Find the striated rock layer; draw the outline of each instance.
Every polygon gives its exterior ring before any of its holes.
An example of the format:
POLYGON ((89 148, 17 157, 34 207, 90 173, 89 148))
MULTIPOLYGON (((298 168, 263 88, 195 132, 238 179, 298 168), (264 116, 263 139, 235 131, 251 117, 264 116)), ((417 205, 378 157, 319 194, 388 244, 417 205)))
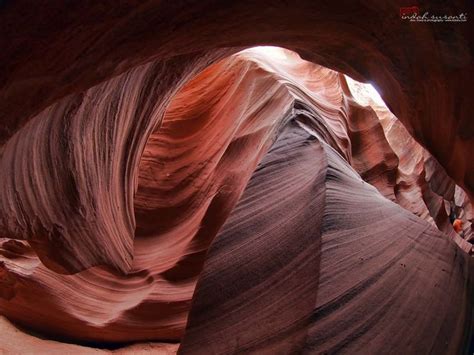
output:
MULTIPOLYGON (((13 257, 5 259, 6 274, 14 280, 5 290, 15 299, 0 304, 3 313, 21 323, 48 330, 54 334, 85 340, 124 341, 155 339, 179 339, 183 332, 195 283, 208 246, 229 213, 275 133, 275 113, 283 117, 293 100, 286 89, 275 80, 262 80, 260 86, 254 81, 263 71, 253 62, 236 58, 231 59, 208 69, 195 81, 190 82, 174 100, 162 126, 151 136, 141 162, 135 208, 138 223, 134 245, 134 258, 131 271, 122 275, 106 268, 97 267, 69 276, 53 273, 29 251, 13 252, 13 257), (31 302, 32 288, 35 284, 34 296, 44 299, 45 303, 31 302), (193 102, 188 99, 206 87, 193 102), (241 99, 234 94, 241 91, 241 99), (207 105, 212 99, 216 105, 207 105), (50 317, 51 309, 57 310, 50 317), (183 100, 187 101, 183 112, 183 100)), ((2 245, 8 254, 8 243, 17 243, 24 249, 30 249, 24 242, 8 240, 2 245)))
MULTIPOLYGON (((417 141, 427 148, 459 186, 472 198, 474 191, 474 161, 469 157, 474 148, 474 132, 470 98, 474 91, 473 75, 472 50, 472 33, 469 22, 413 23, 400 18, 400 2, 359 0, 346 4, 330 1, 318 2, 307 0, 265 2, 249 0, 231 2, 207 0, 190 2, 149 0, 138 2, 127 0, 112 4, 89 1, 72 4, 56 1, 42 4, 21 0, 1 2, 0 11, 0 104, 2 156, 0 163, 0 230, 5 237, 27 240, 45 265, 60 273, 73 273, 98 265, 106 265, 125 274, 132 269, 134 231, 137 226, 134 216, 134 194, 137 183, 139 161, 149 135, 161 121, 170 98, 189 78, 209 64, 249 46, 272 44, 295 50, 308 60, 349 75, 359 80, 373 82, 390 108, 417 141)), ((417 3, 419 10, 441 15, 453 15, 472 12, 472 1, 454 0, 448 5, 423 1, 417 3)))
MULTIPOLYGON (((2 216, 7 226, 0 241, 0 312, 12 321, 52 338, 76 342, 123 343, 142 341, 182 341, 181 351, 227 353, 239 350, 258 351, 369 352, 455 353, 467 348, 472 321, 471 244, 456 235, 449 224, 445 204, 454 201, 466 221, 472 217, 471 202, 434 158, 413 140, 397 119, 383 106, 362 106, 352 97, 344 75, 300 59, 297 54, 280 49, 258 48, 239 53, 209 66, 182 87, 171 100, 162 121, 151 131, 138 163, 132 214, 108 215, 125 185, 107 184, 117 178, 101 174, 97 164, 93 180, 86 179, 95 161, 114 163, 109 174, 120 171, 128 160, 103 159, 109 143, 148 120, 158 119, 166 106, 157 99, 161 66, 147 64, 94 87, 79 95, 68 96, 30 120, 3 148, 1 177, 5 183, 2 216), (61 192, 54 204, 45 197, 61 188, 50 183, 55 173, 59 180, 63 162, 58 157, 45 161, 34 159, 52 146, 45 131, 72 138, 63 142, 79 176, 71 176, 70 189, 86 183, 91 189, 61 192), (89 218, 91 225, 84 231, 59 199, 62 195, 66 205, 75 197, 77 219, 89 218), (104 125, 100 131, 107 136, 94 137, 79 146, 74 137, 95 130, 93 123, 104 125), (81 155, 99 137, 103 143, 84 161, 81 155), (99 184, 104 200, 91 203, 99 184), (50 221, 57 220, 54 229, 37 234, 50 221), (95 265, 113 259, 115 268, 95 265), (26 166, 19 176, 10 175, 20 166, 26 166), (124 232, 136 224, 131 238, 124 232), (100 226, 100 213, 108 224, 100 226), (114 117, 113 127, 106 123, 114 117), (109 238, 94 239, 103 234, 109 238)), ((112 153, 132 156, 133 143, 127 150, 112 153)))
POLYGON ((467 195, 447 174, 445 170, 430 153, 416 142, 409 134, 402 124, 387 108, 383 103, 377 102, 371 98, 361 97, 364 91, 364 85, 349 79, 348 83, 358 102, 370 107, 376 112, 376 118, 370 114, 358 115, 358 126, 363 127, 360 131, 366 137, 363 151, 362 160, 353 165, 365 180, 375 186, 386 197, 431 223, 449 235, 465 252, 472 253, 472 245, 464 240, 472 242, 473 235, 472 222, 472 203, 467 195), (463 221, 463 239, 455 233, 449 219, 452 207, 455 211, 457 216, 463 221), (378 132, 383 128, 383 136, 378 132))
POLYGON ((469 333, 471 297, 465 288, 468 265, 464 255, 444 235, 424 221, 381 196, 375 188, 365 183, 336 151, 292 121, 282 133, 253 176, 237 206, 210 248, 207 261, 197 286, 186 332, 180 349, 182 353, 274 352, 288 353, 306 351, 317 353, 457 353, 462 350, 469 333), (217 342, 216 334, 226 340, 217 342))

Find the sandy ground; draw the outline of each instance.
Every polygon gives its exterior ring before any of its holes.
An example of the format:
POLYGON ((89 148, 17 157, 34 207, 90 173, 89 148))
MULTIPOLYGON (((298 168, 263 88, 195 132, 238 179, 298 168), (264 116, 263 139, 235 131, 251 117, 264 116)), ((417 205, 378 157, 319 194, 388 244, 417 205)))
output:
POLYGON ((176 354, 179 344, 149 343, 138 344, 119 349, 113 351, 93 348, 70 344, 63 343, 55 341, 42 339, 36 337, 25 333, 13 325, 10 321, 5 318, 0 316, 0 354, 64 354, 135 354, 150 354, 150 353, 163 355, 176 354))

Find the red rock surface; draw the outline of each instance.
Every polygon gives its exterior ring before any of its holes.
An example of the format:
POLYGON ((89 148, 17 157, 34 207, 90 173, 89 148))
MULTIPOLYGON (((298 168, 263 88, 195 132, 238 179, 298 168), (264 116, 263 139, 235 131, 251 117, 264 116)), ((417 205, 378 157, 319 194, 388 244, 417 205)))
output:
MULTIPOLYGON (((467 348, 472 324, 472 263, 470 252, 474 168, 469 153, 474 147, 467 94, 473 92, 472 83, 462 79, 472 73, 466 24, 443 24, 441 29, 401 21, 397 4, 359 2, 347 7, 299 1, 289 6, 280 1, 261 9, 259 2, 211 5, 204 2, 186 5, 150 1, 134 6, 126 2, 107 11, 106 6, 47 4, 40 12, 23 12, 24 2, 6 3, 1 13, 4 54, 0 58, 0 112, 2 116, 0 180, 0 313, 13 321, 53 339, 82 342, 182 341, 181 352, 284 351, 321 351, 422 353, 432 351, 455 353, 467 348), (343 74, 306 61, 289 51, 271 59, 260 50, 250 50, 220 61, 240 48, 268 42, 294 49, 309 60, 376 84, 390 109, 359 105, 352 97, 343 74), (465 228, 464 239, 455 233, 448 219, 449 203, 454 203, 465 228), (31 26, 15 29, 21 13, 31 26)), ((451 9, 465 9, 462 1, 451 9)))
MULTIPOLYGON (((279 0, 270 6, 255 1, 176 3, 150 0, 139 4, 128 0, 112 6, 94 2, 82 2, 71 6, 61 2, 33 6, 27 1, 6 2, 3 6, 0 21, 2 25, 0 68, 0 114, 2 118, 1 140, 5 142, 29 121, 28 131, 14 137, 4 151, 1 166, 1 228, 8 237, 35 239, 33 245, 42 260, 58 271, 71 272, 104 263, 122 271, 130 269, 133 249, 133 194, 139 158, 149 134, 161 118, 166 101, 186 80, 192 72, 225 55, 233 53, 240 47, 268 43, 294 49, 308 59, 360 79, 373 81, 393 113, 402 121, 419 142, 426 146, 458 184, 472 195, 474 188, 473 160, 468 157, 474 149, 474 129, 470 115, 470 100, 474 83, 464 78, 472 76, 474 68, 471 60, 469 23, 444 23, 439 26, 411 23, 400 18, 400 3, 396 1, 377 3, 362 0, 343 5, 336 2, 318 3, 300 0, 290 4, 279 0), (42 110, 61 99, 55 113, 42 110), (90 87, 113 77, 108 86, 104 83, 95 91, 90 87), (32 184, 44 193, 38 197, 29 188, 32 184), (31 119, 43 111, 47 119, 31 119), (38 171, 32 181, 26 171, 38 171), (51 251, 59 248, 64 250, 60 255, 51 251), (101 114, 90 114, 93 106, 101 114), (74 233, 81 233, 85 237, 73 238, 74 233), (23 214, 36 217, 22 219, 23 214)), ((420 3, 420 9, 434 13, 450 13, 469 12, 473 5, 463 1, 454 1, 448 6, 420 3)))
MULTIPOLYGON (((369 107, 362 107, 351 98, 343 75, 298 59, 295 54, 281 50, 279 59, 268 56, 264 50, 258 49, 242 53, 211 66, 186 85, 173 99, 161 124, 151 134, 140 163, 135 206, 136 228, 132 271, 122 276, 99 266, 70 276, 58 274, 44 266, 25 242, 4 239, 1 250, 4 271, 2 313, 11 319, 52 336, 60 336, 77 341, 100 341, 113 342, 180 339, 183 335, 194 287, 203 266, 209 245, 224 224, 214 245, 219 245, 219 238, 225 238, 228 224, 239 237, 229 237, 235 242, 241 240, 258 254, 252 256, 242 248, 242 257, 236 252, 229 252, 234 257, 221 259, 223 266, 217 268, 224 280, 207 282, 205 272, 201 281, 217 296, 235 298, 224 291, 214 292, 215 285, 247 283, 247 276, 235 272, 235 282, 230 275, 235 270, 244 270, 243 266, 232 266, 232 261, 250 266, 252 259, 258 260, 259 278, 273 280, 263 271, 274 263, 285 265, 294 258, 306 260, 302 269, 290 265, 285 269, 293 280, 287 280, 283 289, 271 293, 279 309, 287 309, 288 315, 279 314, 284 322, 300 321, 314 311, 321 279, 318 275, 321 262, 324 224, 336 211, 325 217, 323 211, 332 208, 325 199, 330 198, 326 147, 323 142, 329 143, 344 159, 346 172, 351 170, 349 163, 388 198, 397 202, 395 194, 398 171, 403 168, 384 133, 382 116, 390 114, 381 107, 378 114, 369 107), (288 305, 296 302, 292 297, 301 297, 300 291, 289 298, 287 287, 296 288, 303 283, 310 295, 307 305, 297 311, 288 305), (290 243, 272 251, 258 240, 260 233, 271 243, 290 243), (250 233, 257 241, 250 243, 244 233, 250 233), (290 253, 291 243, 295 244, 295 256, 290 253), (303 249, 311 258, 298 254, 303 249), (279 139, 267 153, 275 137, 279 139), (245 188, 240 204, 234 208, 245 188), (265 158, 253 173, 265 153, 265 158), (278 171, 282 163, 285 171, 278 171), (293 214, 288 216, 288 205, 293 214)), ((367 234, 365 245, 375 245, 364 251, 373 253, 378 259, 363 269, 368 280, 384 266, 378 262, 393 254, 417 266, 419 256, 406 256, 404 249, 386 247, 395 242, 407 249, 412 236, 427 233, 422 221, 401 210, 377 193, 360 185, 369 202, 363 209, 362 216, 352 216, 366 225, 350 235, 357 239, 367 234), (398 228, 413 230, 404 243, 396 238, 398 228), (380 206, 370 207, 376 201, 380 206)), ((363 278, 364 272, 354 267, 370 257, 361 252, 348 254, 344 247, 328 260, 328 269, 345 255, 352 270, 363 278)), ((438 233, 436 238, 424 236, 436 246, 443 257, 457 248, 438 233)), ((463 277, 445 296, 458 295, 457 307, 468 307, 467 299, 463 295, 463 277)), ((337 210, 361 203, 335 194, 337 210)), ((466 320, 452 327, 461 342, 466 320)), ((185 337, 184 350, 195 336, 191 317, 189 336, 185 337)), ((347 287, 345 279, 329 276, 339 288, 347 287)), ((298 334, 298 341, 281 340, 289 346, 305 346, 298 334)), ((439 263, 439 256, 432 253, 423 264, 439 263)), ((197 333, 197 347, 206 344, 205 336, 197 333)), ((206 312, 202 315, 218 327, 223 327, 206 312)), ((425 206, 420 216, 430 221, 429 209, 425 206)), ((409 279, 412 283, 429 282, 421 276, 409 279)), ((211 267, 213 258, 212 248, 207 257, 207 267, 211 267)), ((308 331, 310 324, 306 321, 297 334, 308 331)), ((363 181, 352 171, 356 187, 363 181)), ((440 271, 436 284, 447 282, 440 271)), ((226 316, 230 310, 220 311, 216 300, 216 312, 226 316)), ((409 185, 420 188, 417 179, 409 185)), ((416 287, 406 287, 407 296, 416 287)), ((395 282, 387 278, 386 283, 395 287, 395 282)), ((233 318, 225 316, 226 322, 234 323, 233 318)), ((417 196, 412 193, 408 197, 415 201, 417 196)), ((417 145, 404 133, 412 146, 417 145)), ((199 287, 195 304, 199 305, 199 287)), ((415 297, 412 307, 419 307, 415 297)), ((398 271, 410 275, 403 267, 398 271)), ((238 312, 237 317, 250 317, 238 312)))
POLYGON ((314 138, 295 123, 291 123, 267 155, 254 175, 237 206, 210 248, 207 261, 198 283, 188 324, 181 346, 182 353, 208 352, 223 353, 264 351, 290 353, 302 350, 317 353, 377 353, 381 352, 428 353, 433 349, 442 353, 456 353, 462 350, 462 344, 468 333, 469 296, 464 290, 466 280, 462 274, 468 270, 467 260, 444 235, 424 221, 381 196, 375 188, 365 183, 332 148, 314 138), (216 334, 227 341, 215 341, 216 334), (271 211, 274 218, 267 218, 267 211, 271 211))

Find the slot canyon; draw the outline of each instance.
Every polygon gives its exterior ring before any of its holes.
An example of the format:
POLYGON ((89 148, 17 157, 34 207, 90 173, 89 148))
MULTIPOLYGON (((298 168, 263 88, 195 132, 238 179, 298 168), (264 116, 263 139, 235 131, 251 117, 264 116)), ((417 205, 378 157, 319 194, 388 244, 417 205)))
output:
POLYGON ((472 1, 386 1, 240 0, 50 1, 0 0, 0 353, 11 354, 439 354, 474 354, 474 119, 471 114, 474 91, 472 1), (426 20, 422 13, 462 17, 456 20, 426 20))

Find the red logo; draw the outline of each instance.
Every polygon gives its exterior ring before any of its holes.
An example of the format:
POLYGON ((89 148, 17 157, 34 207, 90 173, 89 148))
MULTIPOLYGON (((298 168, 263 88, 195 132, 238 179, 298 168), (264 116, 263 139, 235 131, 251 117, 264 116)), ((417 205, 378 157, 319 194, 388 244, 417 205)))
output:
POLYGON ((413 6, 409 7, 400 7, 400 17, 409 16, 414 15, 412 14, 418 15, 419 13, 419 7, 417 6, 413 6))

